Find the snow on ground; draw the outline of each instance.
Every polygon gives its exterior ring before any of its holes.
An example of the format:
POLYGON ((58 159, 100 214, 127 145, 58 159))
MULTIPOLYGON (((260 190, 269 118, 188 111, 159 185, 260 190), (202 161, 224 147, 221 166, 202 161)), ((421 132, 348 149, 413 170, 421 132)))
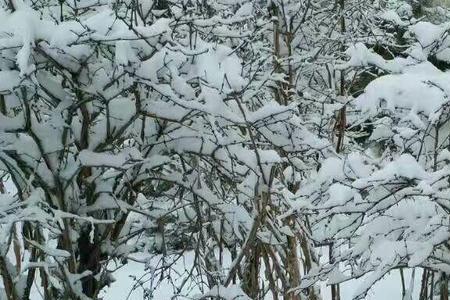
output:
MULTIPOLYGON (((130 287, 133 286, 133 280, 129 275, 139 276, 144 274, 142 265, 132 262, 123 269, 115 276, 117 281, 113 283, 105 296, 104 300, 111 300, 128 299, 135 300, 142 299, 143 292, 142 289, 138 289, 130 294, 130 287)), ((400 274, 398 270, 393 272, 384 279, 376 284, 372 290, 369 293, 366 299, 369 300, 379 300, 402 299, 402 296, 400 274)), ((341 300, 351 300, 355 288, 361 280, 355 280, 341 285, 341 300)), ((173 295, 172 289, 170 285, 166 283, 159 287, 154 294, 154 299, 163 300, 168 300, 172 299, 173 295)), ((421 273, 415 273, 415 288, 413 292, 413 299, 418 299, 421 273)), ((322 289, 323 300, 331 300, 330 289, 324 286, 322 289)), ((405 272, 405 280, 408 287, 411 275, 411 271, 407 270, 405 272)))
MULTIPOLYGON (((135 262, 131 262, 115 275, 116 281, 111 286, 105 296, 104 300, 121 300, 123 299, 138 300, 142 299, 143 294, 143 290, 139 288, 130 293, 131 288, 134 282, 130 275, 139 277, 145 274, 143 266, 135 262)), ((391 272, 388 276, 376 284, 367 296, 366 300, 379 300, 402 299, 401 282, 399 269, 391 272)), ((365 279, 360 279, 341 284, 341 300, 351 300, 355 289, 365 279)), ((153 292, 154 300, 171 300, 173 296, 173 288, 166 282, 153 292)), ((415 280, 412 299, 418 299, 419 293, 421 275, 420 271, 416 271, 415 280)), ((323 285, 321 289, 323 300, 331 300, 330 288, 323 285)), ((404 270, 406 288, 409 287, 411 276, 411 270, 404 270)), ((192 252, 186 255, 186 264, 192 262, 193 256, 192 252)), ((200 292, 198 290, 194 290, 192 296, 200 292)), ((266 297, 267 300, 271 300, 271 297, 266 297)), ((176 299, 186 299, 188 298, 174 298, 176 299)), ((180 269, 183 269, 180 264, 180 269)))

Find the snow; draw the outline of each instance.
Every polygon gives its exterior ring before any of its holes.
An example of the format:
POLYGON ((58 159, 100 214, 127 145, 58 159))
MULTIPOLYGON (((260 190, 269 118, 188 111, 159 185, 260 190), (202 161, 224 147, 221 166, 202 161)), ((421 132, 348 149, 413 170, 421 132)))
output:
POLYGON ((246 3, 243 5, 236 11, 235 16, 235 17, 239 17, 248 16, 253 14, 253 5, 250 1, 249 3, 246 3))
POLYGON ((231 285, 226 287, 222 286, 214 286, 211 290, 196 299, 202 299, 206 297, 219 297, 224 300, 250 300, 250 299, 242 290, 238 285, 231 285))
POLYGON ((5 131, 13 131, 21 129, 24 125, 24 121, 22 116, 20 115, 12 118, 1 115, 0 116, 0 130, 5 131))
POLYGON ((357 180, 353 182, 353 186, 357 188, 363 188, 367 186, 371 182, 375 182, 379 184, 390 182, 401 177, 409 179, 422 180, 430 179, 431 178, 427 172, 419 165, 415 158, 408 154, 404 154, 398 158, 394 161, 389 163, 380 170, 376 171, 370 176, 367 178, 357 180))
POLYGON ((388 11, 384 11, 381 15, 380 13, 380 18, 386 21, 391 22, 396 25, 401 26, 406 26, 407 24, 407 23, 403 21, 396 11, 392 10, 386 10, 388 11))
POLYGON ((130 41, 117 41, 116 44, 115 57, 115 61, 117 65, 128 65, 128 63, 136 62, 139 60, 138 59, 129 42, 130 41))
POLYGON ((447 29, 450 24, 437 25, 427 22, 419 22, 410 27, 410 31, 414 34, 419 42, 424 48, 428 47, 441 38, 447 29))
POLYGON ((377 112, 380 107, 390 110, 394 110, 398 108, 408 109, 413 114, 423 113, 432 121, 439 118, 441 108, 449 101, 450 89, 450 75, 442 72, 438 72, 430 74, 425 73, 419 68, 414 68, 403 74, 395 75, 386 75, 378 78, 371 82, 366 88, 365 93, 360 96, 356 99, 356 105, 360 107, 366 113, 373 114, 377 112))
MULTIPOLYGON (((116 281, 111 286, 107 293, 103 295, 105 300, 126 299, 129 295, 131 299, 141 299, 143 292, 141 288, 131 291, 128 287, 133 286, 134 282, 133 278, 139 278, 145 274, 144 265, 131 261, 127 266, 120 270, 115 277, 116 281)), ((390 272, 385 278, 376 283, 374 288, 368 294, 365 300, 401 299, 402 292, 400 274, 398 270, 390 272)), ((344 283, 340 285, 341 295, 341 300, 351 300, 355 294, 355 287, 364 283, 365 277, 357 280, 344 283)), ((169 282, 166 281, 152 291, 154 299, 163 300, 171 300, 173 296, 172 288, 169 282)), ((226 292, 221 296, 239 296, 240 287, 232 286, 228 288, 218 289, 226 292)), ((421 272, 416 272, 414 279, 414 283, 415 287, 412 291, 414 298, 418 297, 420 284, 421 272)), ((330 287, 324 284, 321 289, 323 300, 331 300, 330 287)), ((193 254, 189 253, 183 260, 188 270, 192 263, 193 254)), ((412 270, 404 269, 405 279, 407 283, 412 279, 412 270)), ((178 262, 176 268, 182 273, 184 270, 183 263, 178 262)), ((190 295, 195 298, 200 294, 198 290, 193 290, 190 295)), ((248 299, 243 296, 239 298, 231 298, 232 300, 237 299, 248 299)), ((151 282, 147 283, 149 289, 151 286, 151 282)), ((264 299, 271 300, 270 295, 264 299)), ((211 291, 203 293, 203 295, 211 293, 211 291)), ((40 300, 40 298, 30 299, 33 300, 40 300)))
POLYGON ((135 149, 129 149, 128 151, 124 151, 120 153, 116 154, 100 153, 96 153, 89 150, 84 150, 80 152, 79 157, 82 166, 99 166, 110 167, 121 168, 125 166, 129 163, 133 164, 142 160, 139 152, 135 149))
POLYGON ((48 247, 48 246, 41 245, 33 241, 30 240, 26 241, 32 245, 32 246, 37 248, 42 251, 46 254, 53 257, 59 257, 66 258, 70 257, 70 253, 64 250, 57 249, 48 247))
POLYGON ((375 53, 367 48, 367 46, 362 43, 358 43, 350 46, 346 51, 346 55, 351 58, 344 64, 338 66, 339 69, 343 69, 351 67, 375 66, 383 70, 388 71, 392 73, 400 73, 408 66, 414 63, 412 60, 408 59, 400 58, 396 58, 392 60, 387 60, 383 59, 380 55, 375 53))
POLYGON ((446 48, 436 54, 436 58, 441 61, 445 62, 449 62, 450 64, 450 48, 446 48))
POLYGON ((20 81, 19 72, 13 70, 9 71, 1 70, 0 73, 0 93, 7 91, 11 91, 16 87, 19 85, 20 81))
POLYGON ((325 203, 325 206, 330 206, 328 207, 343 205, 352 199, 354 195, 354 191, 349 187, 338 184, 334 184, 332 185, 331 185, 328 192, 330 196, 329 200, 325 203))

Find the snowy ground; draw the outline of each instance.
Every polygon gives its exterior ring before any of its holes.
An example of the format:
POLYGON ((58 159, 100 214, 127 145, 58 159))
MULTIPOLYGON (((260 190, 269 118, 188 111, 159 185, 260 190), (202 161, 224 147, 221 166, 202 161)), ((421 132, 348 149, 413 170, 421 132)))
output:
MULTIPOLYGON (((139 288, 130 294, 131 288, 134 282, 130 275, 139 277, 145 274, 142 265, 131 261, 127 266, 120 271, 115 277, 117 280, 113 283, 105 296, 104 300, 117 300, 126 299, 137 300, 142 299, 143 291, 139 288)), ((402 299, 400 274, 397 269, 375 285, 368 295, 366 300, 398 300, 402 299)), ((341 300, 351 300, 355 289, 364 280, 361 279, 345 283, 341 285, 341 300)), ((170 300, 173 296, 172 287, 168 284, 162 284, 154 293, 154 299, 161 300, 170 300)), ((420 281, 421 273, 416 271, 415 280, 412 299, 418 299, 419 293, 420 281)), ((331 300, 330 289, 324 285, 322 289, 322 294, 323 300, 331 300)), ((410 284, 411 274, 411 270, 405 270, 405 279, 407 288, 410 284)), ((189 254, 186 260, 187 265, 192 258, 189 254)))
MULTIPOLYGON (((199 290, 195 288, 191 291, 191 298, 181 297, 173 298, 174 292, 172 286, 167 282, 165 282, 155 289, 151 289, 151 282, 144 279, 149 279, 148 272, 145 271, 143 264, 131 261, 114 275, 116 280, 101 296, 105 300, 139 300, 143 299, 144 291, 142 287, 136 286, 136 279, 143 279, 143 286, 153 291, 153 299, 158 300, 169 300, 176 299, 180 300, 189 299, 194 299, 201 294, 199 290)), ((402 299, 400 272, 397 270, 391 273, 373 287, 367 296, 366 300, 398 300, 402 299)), ((360 279, 341 284, 341 300, 351 300, 355 289, 365 280, 360 279)), ((189 269, 193 263, 193 252, 186 255, 175 267, 179 273, 183 273, 185 269, 189 269)), ((421 273, 416 271, 412 299, 418 299, 421 273)), ((322 294, 323 300, 331 300, 330 289, 323 284, 322 289, 322 294)), ((30 300, 42 300, 43 298, 37 290, 36 284, 30 300)), ((410 286, 412 272, 409 270, 405 270, 405 280, 407 288, 410 286)), ((175 281, 179 285, 179 281, 175 281)), ((271 300, 268 296, 267 300, 271 300)))

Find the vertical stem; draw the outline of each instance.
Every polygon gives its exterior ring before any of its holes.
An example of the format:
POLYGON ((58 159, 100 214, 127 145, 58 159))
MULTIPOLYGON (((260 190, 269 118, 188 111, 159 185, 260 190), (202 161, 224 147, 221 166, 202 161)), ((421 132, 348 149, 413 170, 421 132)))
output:
MULTIPOLYGON (((275 5, 273 8, 273 19, 274 17, 273 23, 274 55, 273 60, 274 70, 275 74, 280 72, 279 57, 280 59, 280 39, 279 22, 278 9, 275 5)), ((277 87, 275 90, 275 99, 278 103, 282 104, 282 99, 280 91, 281 87, 277 87)))
MULTIPOLYGON (((286 256, 287 261, 286 263, 288 268, 290 288, 294 288, 300 285, 300 270, 298 254, 297 240, 297 236, 288 236, 287 238, 288 248, 288 252, 286 256)), ((293 300, 301 300, 294 290, 288 294, 288 299, 293 300)), ((294 223, 293 216, 289 218, 289 223, 294 223)))
POLYGON ((448 279, 446 273, 441 273, 441 277, 440 292, 440 300, 449 300, 448 282, 448 279))
MULTIPOLYGON (((332 300, 336 300, 337 298, 337 286, 334 284, 332 284, 330 288, 331 288, 331 298, 332 300)), ((332 263, 334 262, 333 255, 333 244, 332 242, 329 246, 329 262, 332 263)))
POLYGON ((6 116, 7 114, 6 105, 4 95, 0 95, 0 113, 1 113, 6 116))
POLYGON ((7 267, 7 263, 3 256, 1 254, 0 257, 0 272, 4 287, 4 288, 6 295, 6 299, 9 300, 17 300, 19 299, 17 293, 16 288, 14 284, 13 279, 7 267))
POLYGON ((431 279, 431 285, 430 283, 431 288, 430 293, 430 298, 428 299, 433 300, 434 298, 434 274, 435 276, 434 272, 432 272, 431 279))
MULTIPOLYGON (((344 105, 339 112, 337 121, 338 139, 336 147, 336 152, 339 153, 342 149, 344 142, 345 131, 346 125, 346 106, 344 105)), ((345 18, 344 13, 345 4, 345 0, 339 0, 340 22, 341 26, 340 31, 341 29, 341 34, 342 38, 346 30, 345 18)), ((332 300, 340 300, 340 289, 339 284, 331 284, 331 290, 332 300)), ((340 89, 339 93, 341 96, 345 96, 345 71, 341 69, 340 76, 340 89)), ((333 262, 333 243, 329 247, 329 258, 330 262, 333 262)), ((342 43, 342 50, 344 50, 344 46, 342 43)))
POLYGON ((406 294, 406 289, 405 284, 404 273, 403 268, 401 268, 399 269, 400 273, 401 280, 402 290, 402 298, 404 298, 406 294))
POLYGON ((273 276, 273 271, 270 263, 269 254, 268 254, 266 249, 264 247, 263 249, 263 256, 262 256, 264 261, 265 267, 266 278, 269 282, 269 286, 272 293, 272 296, 273 300, 278 300, 278 292, 277 288, 276 283, 273 276))
POLYGON ((426 300, 428 296, 428 270, 424 269, 422 276, 421 286, 421 290, 419 298, 419 300, 426 300))
MULTIPOLYGON (((4 289, 6 294, 7 300, 14 300, 19 299, 17 295, 16 289, 14 284, 13 279, 8 269, 8 265, 4 257, 0 253, 0 272, 3 283, 4 289)), ((4 179, 0 178, 0 193, 3 194, 6 192, 4 187, 3 180, 4 179)), ((16 239, 15 227, 14 223, 13 225, 12 234, 14 234, 14 239, 16 239)), ((19 267, 18 265, 19 270, 18 271, 20 270, 20 258, 21 257, 17 258, 17 252, 16 254, 16 260, 19 259, 18 264, 19 262, 19 267)), ((0 99, 1 101, 3 98, 0 99)))

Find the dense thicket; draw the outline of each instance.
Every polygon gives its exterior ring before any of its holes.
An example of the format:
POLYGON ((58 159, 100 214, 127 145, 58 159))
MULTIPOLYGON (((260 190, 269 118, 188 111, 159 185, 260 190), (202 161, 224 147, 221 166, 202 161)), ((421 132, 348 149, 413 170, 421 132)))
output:
POLYGON ((406 1, 330 0, 220 0, 202 1, 180 0, 2 0, 0 12, 0 248, 1 299, 100 299, 108 290, 118 272, 131 261, 141 263, 148 274, 126 289, 144 289, 144 298, 151 299, 159 284, 171 285, 173 299, 258 299, 323 300, 322 282, 330 285, 332 300, 340 299, 340 283, 365 276, 364 284, 355 287, 355 299, 364 299, 372 285, 394 269, 400 269, 403 281, 398 283, 405 299, 412 299, 413 283, 403 277, 403 269, 413 269, 422 275, 420 298, 448 300, 448 275, 450 271, 449 230, 450 154, 449 115, 450 76, 445 72, 450 62, 449 23, 435 23, 449 14, 445 8, 431 8, 406 1))

